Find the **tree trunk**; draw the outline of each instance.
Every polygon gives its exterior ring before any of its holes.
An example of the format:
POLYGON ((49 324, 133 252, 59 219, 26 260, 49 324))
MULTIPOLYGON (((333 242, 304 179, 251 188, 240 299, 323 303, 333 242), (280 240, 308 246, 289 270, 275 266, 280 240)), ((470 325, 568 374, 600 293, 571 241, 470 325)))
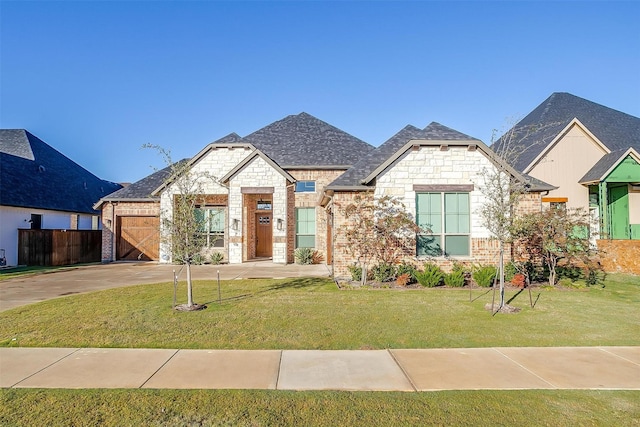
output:
POLYGON ((505 294, 504 273, 504 244, 502 240, 500 242, 499 271, 500 289, 500 302, 499 309, 502 309, 505 303, 504 298, 505 294))
POLYGON ((187 285, 187 296, 188 300, 187 304, 190 308, 194 305, 193 298, 192 289, 191 266, 190 262, 187 261, 186 265, 187 269, 186 271, 187 285))

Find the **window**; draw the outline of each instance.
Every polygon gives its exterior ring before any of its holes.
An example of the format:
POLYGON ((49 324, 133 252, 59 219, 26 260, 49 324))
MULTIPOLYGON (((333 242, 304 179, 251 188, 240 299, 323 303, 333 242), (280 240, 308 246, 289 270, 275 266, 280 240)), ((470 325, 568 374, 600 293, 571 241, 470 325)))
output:
POLYGON ((416 219, 419 226, 424 229, 431 231, 417 235, 417 256, 424 256, 466 256, 470 255, 470 208, 469 193, 418 193, 416 197, 416 219))
POLYGON ((207 247, 220 248, 224 247, 225 227, 225 208, 217 207, 201 207, 195 209, 194 214, 199 225, 199 233, 203 236, 205 241, 204 246, 207 247))
POLYGON ((315 248, 315 208, 296 208, 296 235, 295 248, 315 248))
POLYGON ((315 181, 297 181, 296 184, 295 192, 315 192, 315 181))
POLYGON ((31 214, 30 220, 29 222, 31 226, 30 228, 33 229, 40 230, 42 227, 42 214, 31 214))

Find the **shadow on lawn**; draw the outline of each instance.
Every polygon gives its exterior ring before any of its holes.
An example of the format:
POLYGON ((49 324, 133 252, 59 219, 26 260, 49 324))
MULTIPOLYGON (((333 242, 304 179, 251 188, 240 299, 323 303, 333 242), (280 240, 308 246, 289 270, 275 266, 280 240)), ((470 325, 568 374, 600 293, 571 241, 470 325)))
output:
POLYGON ((300 289, 319 288, 326 285, 326 279, 318 277, 310 277, 306 278, 294 278, 259 289, 254 292, 246 293, 229 297, 229 296, 219 299, 221 300, 215 299, 204 304, 211 304, 219 302, 227 302, 238 301, 254 297, 266 293, 287 289, 300 289))

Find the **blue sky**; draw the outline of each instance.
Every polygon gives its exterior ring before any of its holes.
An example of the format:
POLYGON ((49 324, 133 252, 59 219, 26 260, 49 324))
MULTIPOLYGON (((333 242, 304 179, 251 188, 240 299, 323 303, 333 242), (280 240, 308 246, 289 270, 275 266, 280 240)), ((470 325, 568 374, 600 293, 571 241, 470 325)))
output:
POLYGON ((233 131, 244 136, 285 116, 305 111, 377 147, 408 123, 422 128, 433 120, 490 143, 492 129, 500 129, 531 111, 553 92, 567 92, 640 117, 640 2, 480 2, 381 2, 349 2, 79 1, 1 1, 0 6, 0 128, 25 128, 101 178, 119 182, 139 180, 163 164, 155 152, 139 148, 147 142, 170 149, 175 160, 193 156, 207 144, 233 131))

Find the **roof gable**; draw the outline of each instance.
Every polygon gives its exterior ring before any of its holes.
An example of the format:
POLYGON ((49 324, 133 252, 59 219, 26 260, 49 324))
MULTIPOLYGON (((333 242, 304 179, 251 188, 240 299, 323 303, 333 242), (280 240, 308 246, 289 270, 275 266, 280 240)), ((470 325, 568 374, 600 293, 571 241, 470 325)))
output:
POLYGON ((100 179, 65 156, 29 132, 22 130, 0 130, 0 199, 1 205, 85 213, 95 213, 93 206, 100 198, 121 188, 119 184, 100 179))
POLYGON ((295 182, 295 179, 291 175, 281 168, 272 160, 267 156, 259 150, 255 150, 235 167, 224 176, 220 180, 221 183, 226 183, 233 178, 236 174, 240 173, 243 169, 251 163, 258 158, 262 159, 275 170, 279 173, 286 179, 291 182, 295 182))
POLYGON ((356 163, 363 154, 370 151, 374 148, 365 142, 309 114, 303 112, 297 115, 290 115, 250 134, 243 138, 243 141, 250 143, 278 164, 283 168, 310 167, 310 166, 321 167, 347 168, 356 163))
POLYGON ((606 180, 614 171, 617 168, 628 159, 635 164, 636 168, 640 169, 640 155, 634 148, 629 148, 626 150, 619 150, 609 153, 601 158, 579 181, 579 183, 584 185, 593 184, 606 180))
POLYGON ((545 151, 570 124, 575 119, 610 151, 614 151, 631 147, 640 150, 640 118, 615 110, 568 93, 554 93, 537 107, 497 141, 494 145, 494 149, 498 151, 503 147, 507 139, 506 135, 513 134, 512 140, 518 148, 516 157, 510 161, 515 168, 521 171, 527 170, 532 163, 545 151))

